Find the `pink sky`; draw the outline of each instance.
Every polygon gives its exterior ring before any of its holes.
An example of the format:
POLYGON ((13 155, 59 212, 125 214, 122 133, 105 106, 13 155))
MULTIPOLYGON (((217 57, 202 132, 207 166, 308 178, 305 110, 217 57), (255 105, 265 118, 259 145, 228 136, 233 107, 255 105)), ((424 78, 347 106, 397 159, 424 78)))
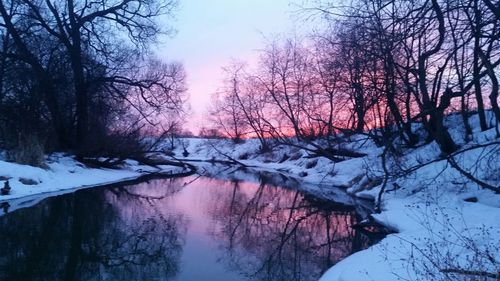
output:
POLYGON ((191 107, 193 115, 188 129, 196 133, 198 128, 206 124, 203 117, 210 102, 211 95, 220 87, 222 79, 222 67, 226 65, 233 59, 250 61, 256 57, 256 51, 264 46, 266 37, 271 38, 277 34, 296 31, 297 27, 294 23, 294 12, 297 8, 287 0, 181 0, 174 24, 177 33, 173 38, 166 40, 159 48, 159 53, 163 58, 182 62, 186 68, 191 107))

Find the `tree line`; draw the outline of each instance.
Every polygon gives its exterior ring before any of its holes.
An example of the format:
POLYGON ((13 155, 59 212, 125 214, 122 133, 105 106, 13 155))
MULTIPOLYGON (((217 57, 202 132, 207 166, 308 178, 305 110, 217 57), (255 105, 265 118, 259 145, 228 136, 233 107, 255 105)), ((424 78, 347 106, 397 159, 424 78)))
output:
POLYGON ((180 116, 185 100, 185 73, 182 64, 164 62, 154 57, 151 47, 171 31, 167 21, 173 14, 177 6, 177 0, 0 0, 0 146, 8 151, 21 162, 33 162, 33 151, 71 151, 82 157, 108 153, 113 154, 128 150, 141 150, 137 139, 147 131, 163 129, 167 130, 171 121, 180 116))
POLYGON ((459 113, 466 129, 463 138, 468 141, 473 133, 469 119, 472 113, 477 113, 482 131, 498 125, 500 114, 498 103, 498 66, 500 62, 500 4, 489 0, 419 0, 415 1, 393 0, 358 0, 345 7, 322 1, 312 1, 312 6, 302 8, 306 14, 321 17, 326 28, 322 31, 300 38, 273 39, 261 52, 257 66, 251 68, 243 62, 235 62, 225 68, 226 78, 221 88, 215 95, 211 111, 213 128, 236 141, 249 137, 258 138, 264 151, 272 141, 294 145, 305 142, 307 149, 335 160, 340 156, 357 157, 355 152, 338 149, 339 137, 355 133, 366 134, 380 146, 389 146, 396 137, 402 139, 405 145, 412 147, 423 141, 435 141, 445 156, 460 149, 444 123, 444 117, 453 112, 459 113), (427 136, 424 140, 411 123, 422 122, 427 136))

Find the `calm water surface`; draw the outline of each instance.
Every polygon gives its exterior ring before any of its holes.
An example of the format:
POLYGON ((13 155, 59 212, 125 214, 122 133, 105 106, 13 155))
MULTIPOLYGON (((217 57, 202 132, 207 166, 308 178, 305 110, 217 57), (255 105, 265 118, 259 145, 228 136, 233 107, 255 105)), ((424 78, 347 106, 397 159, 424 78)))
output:
POLYGON ((375 243, 361 232, 350 228, 359 219, 353 208, 312 198, 297 191, 277 187, 264 183, 259 184, 226 180, 189 177, 179 179, 157 180, 130 186, 116 186, 83 190, 70 194, 47 199, 32 207, 19 210, 0 216, 0 280, 146 280, 198 281, 295 280, 316 281, 325 270, 350 254, 375 243))

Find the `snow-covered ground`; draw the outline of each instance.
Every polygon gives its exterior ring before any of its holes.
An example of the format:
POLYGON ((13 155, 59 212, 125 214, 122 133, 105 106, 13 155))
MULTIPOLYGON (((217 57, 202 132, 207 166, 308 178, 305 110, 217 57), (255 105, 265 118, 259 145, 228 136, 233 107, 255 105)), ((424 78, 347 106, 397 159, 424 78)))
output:
MULTIPOLYGON (((226 140, 191 138, 186 138, 179 141, 171 152, 174 154, 172 158, 190 162, 193 164, 200 160, 207 162, 214 160, 231 161, 235 160, 254 169, 278 172, 298 178, 303 182, 317 184, 326 184, 331 186, 344 187, 348 187, 352 185, 352 180, 361 175, 365 174, 364 165, 367 159, 363 158, 352 159, 336 163, 326 158, 322 157, 311 158, 305 150, 281 145, 275 147, 269 152, 261 153, 258 140, 253 139, 247 140, 243 143, 239 144, 235 144, 230 140, 226 140), (189 154, 186 158, 183 155, 184 147, 189 154)), ((360 152, 371 153, 378 153, 383 150, 378 148, 365 137, 353 136, 353 142, 348 146, 360 152)), ((165 149, 169 151, 169 146, 165 144, 165 149)))
MULTIPOLYGON (((500 195, 480 187, 451 166, 447 160, 439 160, 440 152, 435 142, 412 149, 405 149, 398 158, 390 158, 387 165, 391 171, 406 172, 388 179, 387 190, 381 201, 382 213, 372 215, 375 220, 396 232, 389 235, 378 244, 355 254, 335 265, 323 275, 321 281, 398 280, 489 280, 481 273, 500 273, 500 195), (410 169, 418 165, 423 165, 418 169, 410 169)), ((336 163, 324 158, 310 158, 305 150, 281 146, 276 147, 270 152, 260 153, 258 140, 248 140, 242 144, 235 144, 227 140, 182 139, 172 151, 175 158, 187 160, 235 160, 249 166, 256 166, 264 170, 274 171, 294 177, 306 183, 345 187, 351 193, 361 197, 376 200, 382 184, 383 170, 380 162, 382 150, 364 136, 353 136, 347 147, 367 154, 367 156, 336 163), (186 157, 182 155, 184 149, 190 154, 186 157)), ((474 131, 473 139, 465 143, 460 116, 451 114, 446 121, 453 137, 464 152, 454 157, 457 164, 471 174, 493 186, 500 186, 500 146, 494 128, 484 132, 479 131, 477 116, 472 116, 470 121, 474 131), (486 147, 472 148, 489 143, 498 143, 486 147)))
POLYGON ((137 161, 131 160, 126 160, 124 164, 118 169, 100 169, 87 167, 73 159, 73 157, 57 153, 47 157, 46 162, 48 169, 46 169, 2 161, 0 159, 0 188, 4 187, 4 182, 8 180, 11 190, 9 195, 0 195, 0 207, 7 207, 11 211, 23 207, 32 206, 44 198, 65 193, 74 191, 78 189, 110 184, 123 181, 131 180, 150 173, 166 173, 164 174, 183 172, 182 168, 171 166, 160 166, 156 168, 150 166, 140 165, 137 161))

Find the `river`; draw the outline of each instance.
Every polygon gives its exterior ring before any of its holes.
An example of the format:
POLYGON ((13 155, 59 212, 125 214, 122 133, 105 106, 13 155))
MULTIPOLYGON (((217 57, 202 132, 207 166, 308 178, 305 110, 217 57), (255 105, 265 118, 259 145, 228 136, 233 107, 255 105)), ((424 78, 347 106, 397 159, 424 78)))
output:
POLYGON ((81 190, 69 194, 48 198, 33 206, 6 213, 0 217, 0 280, 121 280, 224 281, 271 280, 294 280, 315 281, 330 267, 347 256, 378 241, 351 227, 361 219, 353 206, 322 200, 293 189, 279 187, 264 181, 257 183, 192 176, 184 178, 160 179, 128 186, 119 185, 81 190))

